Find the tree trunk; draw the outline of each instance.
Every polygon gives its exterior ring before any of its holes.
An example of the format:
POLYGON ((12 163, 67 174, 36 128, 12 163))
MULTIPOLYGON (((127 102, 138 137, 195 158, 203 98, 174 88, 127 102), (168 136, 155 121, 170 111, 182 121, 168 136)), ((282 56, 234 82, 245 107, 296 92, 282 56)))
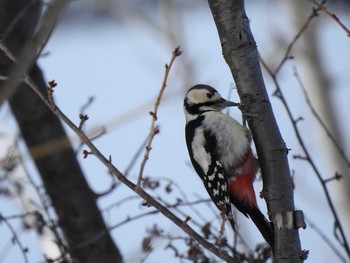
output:
MULTIPOLYGON (((23 138, 30 152, 41 177, 47 193, 51 200, 58 217, 59 226, 62 230, 66 239, 70 256, 77 262, 96 262, 117 263, 122 262, 122 257, 118 249, 115 245, 105 224, 96 202, 96 197, 88 185, 76 158, 74 151, 60 121, 38 97, 29 87, 23 84, 19 84, 18 88, 9 101, 13 113, 19 126, 23 138)), ((41 14, 41 1, 15 0, 0 0, 0 33, 6 46, 15 54, 19 54, 27 41, 31 41, 36 26, 41 14)), ((34 61, 29 71, 31 77, 41 89, 42 93, 46 93, 46 85, 41 71, 34 61)), ((0 74, 8 75, 14 65, 1 52, 0 57, 0 74)), ((0 88, 4 85, 0 82, 0 88)))
POLYGON ((248 19, 245 12, 243 0, 209 0, 209 4, 217 27, 223 51, 223 55, 230 68, 236 83, 238 92, 242 103, 243 113, 249 113, 251 117, 248 117, 248 123, 252 132, 259 159, 264 185, 262 193, 267 203, 269 214, 274 226, 275 233, 274 262, 301 262, 300 253, 301 251, 298 231, 294 225, 294 204, 292 183, 287 158, 287 150, 276 122, 263 80, 255 41, 251 32, 248 19))

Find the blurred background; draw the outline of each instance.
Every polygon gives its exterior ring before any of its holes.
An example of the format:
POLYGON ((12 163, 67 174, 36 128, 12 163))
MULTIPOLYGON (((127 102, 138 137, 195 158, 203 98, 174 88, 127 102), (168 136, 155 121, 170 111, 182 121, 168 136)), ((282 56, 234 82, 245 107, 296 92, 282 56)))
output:
MULTIPOLYGON (((182 106, 184 94, 194 84, 205 83, 215 87, 223 96, 235 101, 239 100, 231 74, 223 58, 217 31, 207 2, 202 0, 189 1, 183 0, 131 0, 127 1, 107 0, 96 1, 86 0, 72 2, 52 34, 38 62, 48 81, 54 79, 58 84, 53 95, 57 105, 74 123, 79 124, 79 113, 89 114, 83 129, 91 136, 98 136, 93 142, 106 156, 111 155, 114 165, 121 171, 127 173, 129 179, 136 182, 143 155, 143 145, 148 136, 153 106, 161 85, 165 68, 175 47, 180 46, 183 53, 174 63, 159 110, 157 123, 161 132, 155 137, 149 159, 145 168, 145 176, 151 181, 145 188, 151 195, 168 204, 176 203, 180 199, 185 202, 208 199, 208 195, 189 162, 184 136, 185 121, 182 106)), ((299 119, 297 127, 313 161, 324 179, 333 178, 337 172, 342 175, 341 180, 331 180, 326 185, 348 238, 350 238, 350 208, 348 202, 350 194, 349 166, 336 149, 326 132, 312 113, 303 93, 302 86, 306 89, 312 105, 349 160, 350 124, 348 101, 350 97, 350 38, 334 19, 321 11, 309 23, 292 48, 288 60, 284 63, 276 76, 295 120, 299 119)), ((299 231, 303 249, 310 250, 308 262, 350 262, 337 239, 334 220, 320 183, 309 163, 302 159, 305 155, 299 143, 291 122, 282 103, 274 94, 276 87, 267 71, 263 69, 265 82, 279 127, 289 152, 289 160, 295 188, 295 206, 304 212, 308 227, 299 231)), ((148 211, 139 198, 122 184, 99 200, 99 206, 112 235, 126 262, 187 262, 176 257, 170 243, 180 251, 186 250, 181 237, 187 236, 177 226, 159 214, 144 216, 138 219, 131 219, 148 211), (163 230, 164 235, 152 238, 152 251, 145 249, 144 241, 155 228, 163 230), (119 224, 129 218, 130 222, 119 224)), ((261 58, 273 72, 280 65, 290 44, 307 21, 316 6, 308 1, 277 1, 269 0, 257 1, 247 0, 246 9, 261 58)), ((1 211, 2 216, 16 215, 33 210, 39 199, 32 183, 40 187, 41 183, 8 106, 4 104, 0 110, 0 158, 4 159, 15 142, 24 162, 9 174, 1 173, 0 187, 1 211), (25 188, 25 194, 17 197, 18 185, 25 188)), ((45 262, 44 254, 49 258, 56 258, 58 251, 48 232, 46 239, 41 238, 18 217, 9 221, 24 246, 28 248, 28 262, 45 262)), ((67 128, 90 187, 97 193, 105 192, 115 181, 102 164, 92 155, 84 160, 79 139, 67 128)), ((221 223, 217 210, 206 202, 185 206, 174 212, 193 218, 195 229, 210 221, 216 230, 221 223)), ((2 223, 0 227, 0 262, 23 262, 8 226, 2 223)), ((239 229, 247 244, 242 250, 254 250, 256 244, 263 241, 252 222, 236 213, 239 229)), ((336 14, 345 25, 350 26, 350 2, 337 0, 327 3, 328 10, 336 14)), ((241 121, 241 111, 232 108, 229 115, 241 121)), ((231 228, 226 226, 226 236, 232 245, 231 228)), ((255 187, 257 194, 262 190, 261 180, 257 180, 255 187)), ((266 204, 259 199, 259 206, 266 213, 266 204)))

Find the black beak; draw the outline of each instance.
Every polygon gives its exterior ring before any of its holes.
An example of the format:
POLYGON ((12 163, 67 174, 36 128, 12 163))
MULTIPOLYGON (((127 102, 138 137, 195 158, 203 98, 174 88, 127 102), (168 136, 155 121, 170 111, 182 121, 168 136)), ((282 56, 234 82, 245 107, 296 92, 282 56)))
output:
POLYGON ((221 99, 223 100, 219 103, 222 109, 227 107, 238 106, 241 104, 237 103, 227 100, 223 99, 221 99))

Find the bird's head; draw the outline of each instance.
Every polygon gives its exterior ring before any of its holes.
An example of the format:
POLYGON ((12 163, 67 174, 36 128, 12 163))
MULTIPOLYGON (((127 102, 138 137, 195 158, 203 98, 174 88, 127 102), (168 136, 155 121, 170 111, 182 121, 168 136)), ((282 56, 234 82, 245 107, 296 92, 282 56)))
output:
POLYGON ((225 108, 231 106, 237 106, 240 104, 230 101, 226 100, 219 94, 217 90, 208 85, 198 84, 200 85, 196 85, 189 89, 185 96, 184 101, 184 108, 185 114, 187 119, 192 119, 204 112, 209 111, 220 111, 225 108))

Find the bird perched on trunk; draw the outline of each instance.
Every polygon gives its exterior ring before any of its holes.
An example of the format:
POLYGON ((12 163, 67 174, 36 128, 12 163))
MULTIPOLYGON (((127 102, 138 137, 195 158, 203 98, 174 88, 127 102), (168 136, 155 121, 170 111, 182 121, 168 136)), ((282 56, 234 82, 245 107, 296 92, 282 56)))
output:
POLYGON ((254 156, 250 147, 251 141, 251 134, 249 130, 234 119, 220 111, 228 106, 237 106, 238 104, 224 99, 215 89, 207 85, 194 85, 187 93, 184 99, 184 109, 186 120, 186 142, 191 161, 195 170, 202 180, 206 189, 212 200, 221 212, 226 215, 235 231, 235 224, 232 216, 231 203, 241 212, 246 216, 251 218, 265 239, 273 249, 273 231, 270 224, 257 206, 256 198, 253 186, 253 182, 259 167, 257 159, 254 156))

